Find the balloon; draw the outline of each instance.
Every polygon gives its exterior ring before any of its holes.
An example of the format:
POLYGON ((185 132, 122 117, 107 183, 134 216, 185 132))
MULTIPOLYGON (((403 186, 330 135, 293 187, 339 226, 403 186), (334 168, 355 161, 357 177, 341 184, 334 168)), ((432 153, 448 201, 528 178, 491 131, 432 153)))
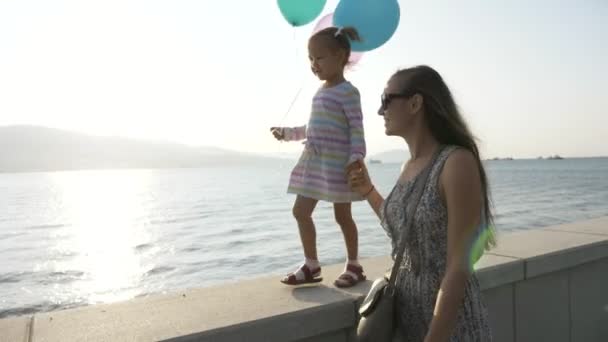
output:
POLYGON ((397 0, 341 0, 338 5, 334 13, 333 20, 333 25, 339 27, 353 26, 357 29, 362 39, 362 42, 353 42, 352 47, 353 51, 370 51, 379 47, 388 41, 392 36, 396 30, 399 23, 400 15, 400 9, 397 0))
POLYGON ((279 8, 283 16, 287 21, 290 24, 295 27, 305 25, 311 22, 320 15, 326 3, 326 0, 277 0, 279 8))
MULTIPOLYGON (((313 30, 312 35, 326 28, 333 26, 333 12, 322 17, 317 23, 313 30)), ((350 66, 353 66, 359 62, 364 53, 362 52, 351 51, 350 57, 348 62, 350 66)))

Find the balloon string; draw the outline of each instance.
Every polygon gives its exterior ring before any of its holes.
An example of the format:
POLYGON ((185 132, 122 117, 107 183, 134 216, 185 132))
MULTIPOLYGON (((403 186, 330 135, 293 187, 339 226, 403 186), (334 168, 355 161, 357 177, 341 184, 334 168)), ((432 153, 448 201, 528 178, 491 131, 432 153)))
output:
MULTIPOLYGON (((282 127, 283 123, 290 113, 304 87, 305 80, 302 76, 302 80, 299 87, 296 92, 292 100, 289 105, 287 110, 279 122, 278 127, 282 127)), ((297 39, 296 34, 296 29, 294 26, 293 31, 293 40, 295 55, 294 65, 294 69, 298 70, 298 62, 299 52, 297 39)))
POLYGON ((284 121, 287 117, 297 100, 304 86, 304 82, 302 82, 301 86, 300 86, 290 104, 286 112, 280 121, 280 123, 278 127, 282 127, 282 125, 284 121))
POLYGON ((298 45, 296 37, 296 29, 294 26, 293 31, 293 39, 295 54, 295 59, 296 65, 297 67, 298 53, 298 45))
MULTIPOLYGON (((279 122, 278 127, 282 127, 286 119, 291 112, 301 93, 305 85, 305 81, 304 77, 301 77, 300 85, 290 103, 286 111, 283 116, 279 122)), ((297 70, 298 68, 298 60, 299 52, 296 32, 296 28, 294 26, 293 30, 293 34, 294 54, 295 52, 294 61, 294 69, 297 70)), ((282 160, 277 171, 281 170, 282 171, 285 167, 285 159, 281 158, 282 160)), ((282 151, 282 146, 283 141, 280 141, 278 148, 278 154, 281 155, 282 151)))

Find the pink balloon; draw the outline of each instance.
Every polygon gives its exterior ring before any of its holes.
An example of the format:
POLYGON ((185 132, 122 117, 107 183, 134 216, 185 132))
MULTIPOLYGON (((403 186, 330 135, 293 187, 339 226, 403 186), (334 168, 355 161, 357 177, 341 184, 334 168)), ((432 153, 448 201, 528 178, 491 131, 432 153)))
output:
MULTIPOLYGON (((333 26, 333 12, 322 17, 316 24, 313 30, 312 35, 326 28, 333 26)), ((364 52, 351 51, 349 62, 349 66, 353 66, 357 64, 363 56, 364 52)))

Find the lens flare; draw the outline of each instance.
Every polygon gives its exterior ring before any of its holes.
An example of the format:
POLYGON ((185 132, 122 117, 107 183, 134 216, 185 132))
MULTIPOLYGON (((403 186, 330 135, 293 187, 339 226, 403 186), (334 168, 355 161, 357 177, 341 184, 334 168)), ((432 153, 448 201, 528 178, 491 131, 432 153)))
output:
POLYGON ((488 241, 492 237, 493 231, 492 226, 486 226, 488 227, 483 227, 478 230, 478 234, 476 235, 469 252, 469 266, 470 270, 473 270, 475 265, 483 255, 488 241))

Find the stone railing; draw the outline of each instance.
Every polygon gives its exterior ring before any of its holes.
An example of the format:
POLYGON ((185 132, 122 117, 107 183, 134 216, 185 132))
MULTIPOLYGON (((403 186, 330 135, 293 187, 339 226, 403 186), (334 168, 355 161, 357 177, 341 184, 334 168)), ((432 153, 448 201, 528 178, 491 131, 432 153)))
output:
MULTIPOLYGON (((330 281, 341 272, 342 265, 324 267, 325 282, 316 287, 290 288, 279 283, 277 276, 248 280, 216 287, 191 290, 167 295, 156 295, 113 304, 99 305, 0 320, 0 341, 20 342, 37 341, 210 341, 278 342, 289 341, 308 342, 351 341, 357 318, 356 311, 358 302, 367 291, 370 281, 348 290, 340 290, 332 286, 330 281)), ((537 342, 541 341, 608 342, 608 217, 588 221, 506 234, 500 237, 499 246, 483 257, 476 267, 489 310, 491 324, 495 341, 537 342)), ((363 260, 368 276, 371 280, 381 275, 391 265, 388 256, 363 260)))

